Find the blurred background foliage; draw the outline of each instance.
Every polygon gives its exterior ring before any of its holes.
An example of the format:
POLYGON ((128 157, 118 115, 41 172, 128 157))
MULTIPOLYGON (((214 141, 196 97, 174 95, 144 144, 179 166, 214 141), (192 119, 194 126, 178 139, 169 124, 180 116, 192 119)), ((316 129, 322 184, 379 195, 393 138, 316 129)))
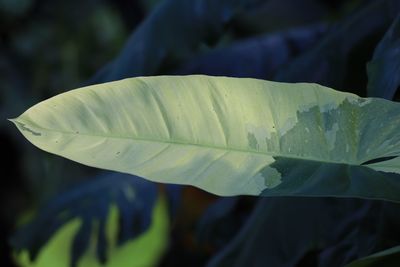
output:
POLYGON ((0 0, 0 138, 3 151, 2 166, 4 170, 0 185, 0 240, 1 266, 152 266, 346 266, 400 266, 400 219, 399 204, 365 200, 320 198, 266 198, 244 197, 219 198, 195 188, 151 183, 138 177, 100 171, 39 151, 28 143, 6 120, 19 114, 35 103, 62 92, 85 85, 144 75, 181 74, 202 74, 257 78, 293 82, 314 82, 363 96, 372 96, 398 100, 400 60, 399 0, 219 0, 108 0, 0 0))

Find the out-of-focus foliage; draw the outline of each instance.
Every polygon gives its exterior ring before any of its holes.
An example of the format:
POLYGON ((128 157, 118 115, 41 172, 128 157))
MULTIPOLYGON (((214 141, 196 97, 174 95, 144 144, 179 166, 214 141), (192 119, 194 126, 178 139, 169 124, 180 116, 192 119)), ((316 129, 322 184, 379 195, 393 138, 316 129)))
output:
POLYGON ((114 6, 102 0, 77 1, 47 0, 0 0, 0 125, 2 150, 7 160, 2 160, 3 176, 0 193, 2 206, 0 212, 1 231, 0 248, 0 266, 14 266, 6 256, 10 250, 7 240, 21 211, 28 208, 35 209, 67 186, 89 179, 94 174, 92 170, 68 163, 51 156, 41 157, 36 149, 28 148, 23 141, 14 135, 6 125, 6 120, 23 110, 37 100, 47 98, 55 92, 60 92, 78 85, 88 78, 118 51, 125 38, 127 30, 114 6))
POLYGON ((7 17, 16 17, 24 15, 32 6, 34 1, 32 0, 0 0, 0 12, 7 15, 7 17))
POLYGON ((400 2, 396 0, 380 0, 376 1, 369 1, 370 3, 362 7, 353 14, 333 25, 331 29, 320 41, 317 45, 282 68, 280 72, 278 72, 275 80, 289 82, 313 82, 337 89, 337 90, 350 91, 361 95, 365 95, 365 82, 366 78, 365 67, 367 60, 372 54, 376 41, 387 28, 400 10, 400 2))
POLYGON ((140 0, 141 4, 146 11, 149 12, 155 8, 160 1, 163 1, 161 0, 140 0))
POLYGON ((396 267, 399 265, 400 259, 400 246, 396 246, 396 247, 391 248, 371 255, 361 259, 355 261, 345 266, 346 267, 368 267, 379 266, 392 267, 396 267))
POLYGON ((396 227, 400 222, 400 217, 394 214, 390 216, 385 215, 398 210, 399 206, 392 204, 385 205, 377 201, 365 201, 349 199, 334 199, 274 198, 260 200, 251 217, 238 235, 224 248, 220 254, 211 260, 207 266, 242 266, 246 264, 253 266, 261 266, 263 262, 268 262, 275 266, 343 266, 348 262, 394 245, 400 237, 399 232, 396 227))
POLYGON ((115 173, 102 175, 61 194, 50 200, 48 204, 40 209, 32 222, 21 228, 13 238, 13 246, 19 250, 28 249, 32 260, 36 259, 38 254, 42 248, 59 228, 63 225, 76 218, 80 218, 82 222, 73 240, 71 252, 71 262, 74 267, 87 248, 93 231, 96 231, 97 248, 96 249, 99 260, 103 263, 107 261, 106 251, 108 244, 106 237, 105 222, 109 212, 109 206, 113 204, 119 211, 120 216, 119 225, 118 244, 122 244, 128 240, 134 238, 144 232, 150 226, 153 207, 157 194, 156 184, 147 182, 137 177, 133 176, 115 173))
POLYGON ((369 80, 368 81, 367 91, 369 96, 386 98, 387 99, 392 99, 396 91, 400 85, 400 16, 398 16, 375 50, 373 58, 367 65, 368 75, 369 80))
MULTIPOLYGON (((74 1, 31 1, 30 7, 18 16, 0 9, 0 32, 1 36, 0 51, 0 70, 4 74, 0 76, 0 111, 2 131, 9 133, 9 128, 5 126, 5 119, 14 116, 36 101, 77 86, 87 79, 102 65, 116 53, 124 40, 126 35, 126 30, 115 9, 111 6, 100 0, 80 1, 78 10, 74 1), (65 10, 74 10, 66 13, 65 10)), ((86 178, 91 171, 59 160, 53 157, 38 157, 37 151, 23 145, 20 139, 15 138, 11 135, 18 147, 23 167, 24 176, 29 177, 26 181, 28 187, 39 202, 44 201, 63 187, 86 178)), ((4 1, 11 5, 20 6, 12 1, 4 1)))
POLYGON ((325 25, 318 24, 299 28, 297 28, 270 34, 263 36, 259 36, 245 40, 236 42, 228 46, 215 49, 201 55, 188 62, 184 67, 177 71, 178 74, 193 74, 191 73, 212 75, 242 77, 248 77, 264 79, 272 79, 278 69, 290 60, 313 46, 320 38, 326 30, 325 25))
POLYGON ((236 31, 243 36, 252 36, 268 32, 284 32, 289 29, 297 28, 300 25, 311 25, 320 23, 328 20, 331 15, 332 11, 324 1, 314 0, 304 0, 300 1, 294 0, 267 0, 257 7, 258 8, 251 9, 238 15, 233 22, 236 31))
POLYGON ((153 210, 151 210, 152 221, 148 229, 137 236, 134 240, 130 240, 122 244, 119 244, 118 236, 123 230, 120 221, 125 215, 121 214, 123 210, 115 204, 111 204, 107 207, 108 211, 107 218, 100 218, 91 222, 96 226, 92 229, 86 229, 88 241, 88 248, 82 251, 83 253, 77 262, 70 265, 71 262, 70 247, 75 245, 74 236, 79 235, 82 228, 85 224, 84 219, 76 218, 66 223, 53 235, 51 239, 42 249, 35 260, 30 260, 29 252, 25 250, 14 254, 16 259, 22 267, 68 267, 72 266, 83 267, 119 267, 128 265, 133 267, 156 266, 167 247, 169 231, 169 219, 165 195, 160 194, 153 210), (99 239, 98 232, 100 227, 104 227, 104 236, 109 242, 104 248, 108 261, 99 261, 98 256, 99 251, 98 247, 99 239))
POLYGON ((12 34, 4 33, 8 41, 3 43, 2 51, 7 52, 4 61, 11 60, 8 64, 13 64, 24 68, 24 79, 31 90, 16 87, 26 93, 30 93, 29 97, 40 98, 47 97, 57 92, 61 92, 76 86, 83 82, 93 73, 93 69, 99 68, 106 61, 116 54, 126 35, 126 30, 115 10, 100 0, 82 1, 79 9, 75 8, 75 3, 69 1, 65 2, 54 1, 36 2, 30 13, 35 11, 33 22, 24 27, 18 24, 18 20, 13 17, 8 20, 1 19, 4 26, 16 28, 12 34), (73 16, 68 12, 61 12, 65 10, 74 10, 73 16), (93 51, 102 51, 94 55, 93 51), (88 55, 91 55, 90 60, 86 60, 88 55))
POLYGON ((198 221, 196 229, 196 238, 201 246, 207 247, 209 250, 214 251, 223 250, 229 243, 239 232, 241 228, 248 219, 250 211, 249 207, 253 206, 255 199, 251 198, 235 197, 228 197, 226 198, 220 198, 208 207, 204 212, 202 217, 198 221))
POLYGON ((172 69, 178 66, 198 53, 204 44, 216 42, 224 32, 224 28, 230 23, 232 19, 245 9, 253 7, 262 2, 261 0, 223 0, 219 1, 209 0, 196 0, 192 1, 180 0, 166 0, 161 2, 149 16, 130 37, 118 57, 101 70, 90 82, 93 83, 101 83, 129 77, 138 76, 152 75, 172 69))

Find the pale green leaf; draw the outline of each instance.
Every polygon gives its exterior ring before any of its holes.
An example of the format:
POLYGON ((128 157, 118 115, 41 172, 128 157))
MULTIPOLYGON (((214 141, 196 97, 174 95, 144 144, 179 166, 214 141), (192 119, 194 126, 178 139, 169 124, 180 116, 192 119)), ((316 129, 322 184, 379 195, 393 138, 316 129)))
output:
POLYGON ((315 84, 300 83, 294 84, 272 82, 256 79, 217 77, 194 75, 190 76, 165 76, 132 78, 73 90, 37 104, 13 121, 26 138, 41 149, 76 161, 91 166, 139 175, 152 181, 193 185, 219 195, 236 195, 241 194, 270 196, 281 195, 329 196, 374 198, 400 201, 400 166, 398 158, 387 160, 400 154, 400 104, 382 99, 362 98, 352 94, 340 92, 315 84), (371 160, 380 161, 368 164, 371 160))

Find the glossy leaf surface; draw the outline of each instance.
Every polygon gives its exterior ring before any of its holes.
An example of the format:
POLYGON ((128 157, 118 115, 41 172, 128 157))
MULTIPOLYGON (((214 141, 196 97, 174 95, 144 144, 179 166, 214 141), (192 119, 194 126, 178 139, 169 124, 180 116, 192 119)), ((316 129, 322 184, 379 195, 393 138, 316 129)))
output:
POLYGON ((73 90, 39 103, 13 121, 27 139, 40 148, 90 166, 135 174, 154 181, 193 185, 219 195, 235 195, 242 194, 272 196, 281 195, 357 197, 385 199, 399 202, 400 174, 399 152, 400 148, 399 124, 400 120, 400 104, 382 99, 365 99, 352 94, 339 92, 319 85, 306 83, 292 84, 271 82, 260 80, 193 75, 189 76, 166 76, 134 78, 73 90))

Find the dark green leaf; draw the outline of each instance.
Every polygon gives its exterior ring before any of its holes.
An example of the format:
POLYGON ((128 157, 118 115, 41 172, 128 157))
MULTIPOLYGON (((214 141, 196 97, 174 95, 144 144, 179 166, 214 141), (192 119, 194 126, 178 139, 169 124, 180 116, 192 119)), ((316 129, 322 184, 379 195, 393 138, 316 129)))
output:
POLYGON ((344 267, 398 267, 400 264, 400 246, 396 246, 386 250, 382 251, 376 253, 361 259, 354 261, 344 267))
POLYGON ((197 0, 193 1, 179 0, 166 0, 159 4, 131 36, 125 45, 118 57, 102 70, 89 83, 100 83, 134 76, 153 75, 162 72, 163 69, 175 66, 196 54, 203 43, 216 41, 220 36, 229 22, 239 13, 247 8, 252 7, 262 0, 223 0, 219 1, 209 0, 197 0))
POLYGON ((119 209, 121 214, 119 243, 122 243, 137 236, 145 231, 150 226, 153 207, 157 196, 157 192, 156 185, 134 176, 115 173, 101 175, 84 184, 79 185, 49 201, 46 206, 40 209, 38 214, 31 223, 24 226, 16 233, 12 239, 12 244, 16 250, 29 249, 32 260, 36 258, 40 250, 60 227, 77 217, 81 218, 83 222, 74 239, 71 252, 71 265, 75 267, 79 259, 84 253, 88 246, 92 231, 93 224, 97 220, 99 224, 97 235, 97 254, 100 261, 105 263, 107 242, 105 238, 105 223, 109 210, 109 206, 114 202, 119 209))
POLYGON ((232 235, 238 228, 238 226, 244 221, 233 217, 235 207, 240 199, 239 197, 226 197, 218 200, 209 207, 207 209, 204 213, 199 222, 197 226, 197 238, 200 243, 210 243, 217 247, 221 247, 225 246, 228 241, 226 237, 232 237, 232 235))
MULTIPOLYGON (((381 249, 387 248, 391 243, 387 243, 391 239, 399 239, 400 235, 389 232, 390 226, 383 232, 378 230, 382 226, 381 217, 387 211, 379 201, 368 201, 352 199, 314 198, 286 198, 279 197, 273 198, 260 199, 253 213, 246 224, 234 239, 218 254, 209 262, 208 267, 223 266, 264 266, 266 262, 271 266, 287 267, 304 266, 337 267, 381 249)), ((388 224, 397 225, 400 221, 398 215, 395 219, 385 217, 384 222, 388 224)), ((399 206, 391 207, 398 211, 399 206)))
POLYGON ((351 89, 353 92, 364 95, 365 93, 356 89, 364 88, 366 58, 370 55, 375 44, 375 39, 384 32, 400 9, 400 2, 396 0, 379 0, 372 3, 341 21, 331 29, 323 39, 312 49, 300 56, 288 65, 283 67, 276 76, 276 80, 288 82, 314 82, 341 90, 346 90, 351 89))
POLYGON ((234 28, 239 34, 247 36, 249 35, 253 36, 267 32, 275 32, 285 30, 292 28, 315 24, 320 22, 329 16, 330 11, 327 5, 318 0, 268 0, 258 7, 253 9, 247 10, 239 15, 234 21, 234 28))
POLYGON ((367 68, 369 80, 367 88, 368 96, 375 97, 380 97, 388 99, 392 99, 396 91, 400 85, 400 16, 398 16, 377 47, 374 53, 372 60, 368 63, 367 68))
POLYGON ((212 51, 191 61, 177 72, 179 74, 201 74, 222 76, 247 77, 267 79, 271 79, 275 73, 277 69, 299 54, 310 48, 321 36, 326 29, 324 25, 319 24, 301 28, 297 28, 260 37, 255 37, 244 41, 240 41, 232 45, 225 48, 220 48, 212 51))

